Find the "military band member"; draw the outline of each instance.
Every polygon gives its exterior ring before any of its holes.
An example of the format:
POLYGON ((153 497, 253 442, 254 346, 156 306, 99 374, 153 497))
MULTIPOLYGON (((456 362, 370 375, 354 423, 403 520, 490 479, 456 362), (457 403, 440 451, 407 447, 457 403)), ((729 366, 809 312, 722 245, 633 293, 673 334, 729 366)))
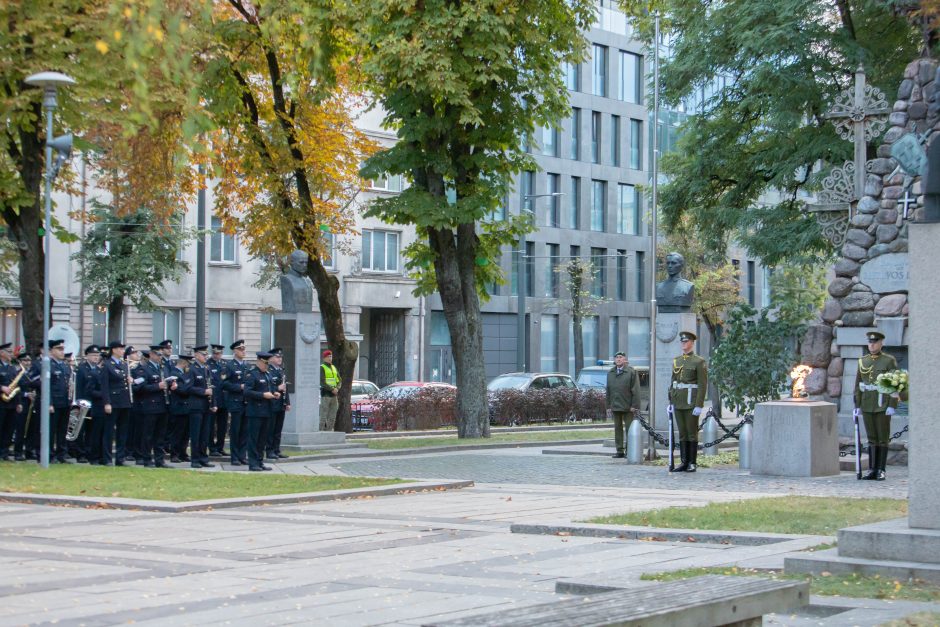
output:
POLYGON ((614 422, 616 451, 613 458, 625 458, 625 432, 628 432, 634 413, 639 408, 639 378, 632 367, 627 365, 626 355, 622 352, 616 352, 614 360, 615 364, 607 374, 605 390, 605 397, 607 409, 611 412, 614 422))
POLYGON ((85 400, 93 404, 89 413, 90 421, 82 427, 78 440, 76 441, 78 454, 77 461, 83 463, 91 461, 91 457, 93 445, 94 395, 97 394, 100 408, 100 394, 98 378, 99 374, 98 365, 100 358, 100 348, 95 345, 89 345, 84 352, 84 361, 77 367, 76 374, 74 396, 73 400, 76 405, 79 400, 85 400))
POLYGON ((876 382, 879 374, 897 370, 897 363, 894 357, 882 352, 884 335, 878 331, 867 332, 867 337, 869 354, 862 357, 859 361, 854 391, 855 407, 861 411, 869 444, 869 452, 870 470, 862 479, 884 481, 890 435, 890 421, 896 410, 899 400, 897 394, 884 394, 878 391, 876 382))
POLYGON ((268 371, 268 364, 271 354, 267 352, 257 352, 256 357, 256 366, 246 376, 244 386, 244 393, 246 401, 246 416, 248 436, 247 451, 250 471, 272 470, 272 468, 263 464, 263 458, 265 442, 263 436, 265 423, 271 419, 273 409, 272 404, 280 398, 280 393, 274 384, 268 371))
POLYGON ((126 345, 124 357, 131 377, 131 398, 132 406, 129 414, 125 462, 135 461, 139 465, 143 465, 142 455, 139 450, 140 431, 139 427, 140 401, 134 394, 133 385, 139 385, 139 376, 135 372, 141 363, 142 355, 134 346, 126 345))
POLYGON ((41 404, 41 364, 44 354, 44 349, 40 349, 33 357, 26 376, 27 382, 28 394, 31 400, 27 415, 25 432, 26 440, 26 459, 40 461, 40 442, 41 420, 39 415, 41 404))
POLYGON ((166 339, 159 343, 161 358, 164 366, 168 367, 173 364, 172 356, 173 346, 173 341, 170 339, 166 339))
POLYGON ((194 360, 183 380, 182 386, 188 395, 189 415, 189 425, 191 468, 215 467, 208 458, 208 444, 209 430, 215 407, 214 392, 209 372, 206 366, 208 358, 208 345, 194 347, 193 356, 194 360))
POLYGON ((272 403, 272 418, 269 424, 265 457, 269 460, 274 461, 288 457, 282 454, 280 447, 283 427, 286 412, 290 410, 290 402, 285 374, 283 367, 283 353, 281 348, 274 347, 268 351, 271 355, 268 368, 273 383, 277 391, 281 392, 281 397, 272 403))
POLYGON ((673 360, 669 397, 679 429, 681 465, 673 469, 674 472, 695 472, 697 467, 698 421, 702 412, 707 388, 707 369, 704 359, 694 354, 694 343, 697 337, 694 333, 686 331, 679 334, 682 354, 673 360))
POLYGON ((124 466, 127 453, 130 417, 132 407, 131 390, 131 379, 128 363, 124 360, 126 345, 118 339, 109 343, 109 355, 103 361, 99 377, 105 419, 103 423, 104 428, 100 445, 103 465, 109 465, 111 458, 111 442, 113 437, 115 442, 114 459, 114 466, 124 466))
MULTIPOLYGON (((64 360, 64 340, 49 340, 48 345, 50 360, 50 381, 49 436, 50 463, 67 463, 67 453, 68 443, 65 439, 71 405, 70 390, 71 370, 64 360)), ((35 384, 37 392, 41 392, 41 360, 36 360, 32 367, 35 374, 35 384)))
POLYGON ((246 346, 244 340, 239 339, 230 345, 234 358, 228 362, 224 374, 223 389, 225 393, 225 399, 230 421, 229 443, 231 464, 237 466, 249 463, 247 453, 247 432, 244 418, 245 414, 245 400, 244 396, 245 378, 250 366, 245 362, 246 346))
POLYGON ((138 451, 140 455, 138 463, 147 467, 166 467, 163 446, 167 424, 168 401, 171 388, 175 383, 167 383, 163 362, 163 357, 160 345, 152 345, 147 355, 147 359, 142 361, 134 373, 135 381, 134 387, 135 403, 139 403, 139 412, 137 416, 139 438, 138 451))
POLYGON ((218 344, 211 344, 212 355, 206 363, 217 395, 216 402, 217 407, 213 420, 213 424, 210 430, 209 447, 210 455, 225 456, 224 446, 228 428, 228 411, 225 401, 223 386, 226 363, 222 356, 225 346, 218 344))
POLYGON ((170 424, 166 447, 170 453, 170 461, 175 463, 192 461, 186 452, 189 435, 189 396, 184 387, 184 381, 189 371, 190 364, 193 359, 192 355, 180 353, 175 364, 169 365, 169 375, 176 377, 177 385, 171 389, 170 402, 170 424))
POLYGON ((19 403, 16 404, 16 416, 13 437, 14 460, 19 461, 25 461, 28 453, 32 459, 36 457, 28 448, 28 432, 30 424, 30 416, 32 415, 34 400, 36 396, 29 383, 28 374, 32 364, 32 356, 24 349, 17 356, 16 367, 24 369, 24 375, 20 380, 19 403))
POLYGON ((22 402, 21 389, 14 394, 14 390, 19 387, 19 382, 24 380, 22 376, 17 379, 21 372, 21 368, 13 363, 12 346, 11 342, 0 345, 0 391, 8 400, 0 400, 0 459, 7 460, 12 460, 10 449, 16 420, 17 408, 22 402))

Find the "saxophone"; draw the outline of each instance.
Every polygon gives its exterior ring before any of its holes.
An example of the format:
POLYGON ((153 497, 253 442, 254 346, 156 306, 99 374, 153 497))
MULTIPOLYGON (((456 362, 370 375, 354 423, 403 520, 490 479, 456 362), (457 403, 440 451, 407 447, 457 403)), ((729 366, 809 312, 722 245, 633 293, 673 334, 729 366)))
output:
POLYGON ((20 391, 19 383, 21 379, 26 373, 26 369, 20 364, 20 371, 11 382, 9 386, 11 388, 9 394, 0 394, 0 399, 4 402, 8 402, 15 398, 20 391))
POLYGON ((79 399, 75 408, 71 410, 65 438, 68 441, 74 441, 78 438, 88 413, 92 406, 90 402, 84 399, 79 399))

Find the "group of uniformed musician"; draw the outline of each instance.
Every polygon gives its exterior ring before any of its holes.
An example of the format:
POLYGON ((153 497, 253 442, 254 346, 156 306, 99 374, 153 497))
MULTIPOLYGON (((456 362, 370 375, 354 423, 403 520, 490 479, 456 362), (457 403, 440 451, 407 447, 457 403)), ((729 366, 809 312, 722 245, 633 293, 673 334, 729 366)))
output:
MULTIPOLYGON (((262 462, 288 457, 280 451, 281 431, 290 403, 279 347, 257 353, 254 366, 245 361, 246 346, 243 339, 230 344, 234 359, 223 360, 224 345, 195 346, 190 354, 181 354, 172 360, 173 343, 169 339, 140 352, 118 340, 103 348, 92 344, 84 350, 84 360, 75 368, 71 355, 64 352, 64 340, 50 340, 47 348, 50 359, 49 463, 68 463, 70 457, 81 463, 122 466, 131 462, 146 467, 169 468, 168 462, 190 464, 192 468, 214 467, 209 455, 229 457, 232 466, 247 465, 250 471, 272 470, 262 462), (67 439, 70 416, 81 399, 90 402, 89 414, 74 440, 67 439), (229 437, 229 452, 223 451, 227 433, 229 437)), ((41 357, 24 352, 14 355, 10 343, 0 345, 0 460, 39 460, 40 420, 41 357)))

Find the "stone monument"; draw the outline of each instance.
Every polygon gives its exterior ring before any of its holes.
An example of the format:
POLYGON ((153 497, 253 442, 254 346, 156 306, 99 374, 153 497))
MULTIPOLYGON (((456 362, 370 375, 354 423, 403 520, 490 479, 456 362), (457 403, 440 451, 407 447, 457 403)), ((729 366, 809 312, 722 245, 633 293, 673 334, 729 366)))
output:
POLYGON ((655 428, 665 429, 669 426, 665 410, 669 403, 668 388, 672 373, 672 360, 682 354, 681 346, 678 340, 679 331, 688 331, 697 332, 697 317, 690 311, 693 300, 693 284, 681 276, 686 262, 680 253, 673 252, 666 255, 666 266, 668 278, 656 285, 656 297, 657 309, 655 335, 656 339, 656 389, 651 392, 655 395, 655 407, 660 410, 653 418, 655 428))
POLYGON ((320 324, 317 314, 313 312, 313 285, 306 275, 308 259, 307 253, 296 249, 290 256, 290 267, 281 277, 282 313, 275 314, 274 343, 283 349, 285 374, 291 396, 291 410, 286 414, 282 436, 282 445, 288 449, 302 449, 345 443, 345 433, 319 431, 319 408, 320 324))

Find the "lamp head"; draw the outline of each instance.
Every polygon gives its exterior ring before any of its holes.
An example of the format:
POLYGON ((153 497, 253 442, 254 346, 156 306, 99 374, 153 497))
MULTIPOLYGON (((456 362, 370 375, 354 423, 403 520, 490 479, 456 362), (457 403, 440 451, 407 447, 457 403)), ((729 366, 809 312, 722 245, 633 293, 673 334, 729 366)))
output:
POLYGON ((43 106, 47 108, 56 108, 56 93, 58 87, 65 87, 76 84, 76 81, 69 76, 58 72, 50 71, 46 71, 30 75, 25 78, 24 82, 29 85, 44 88, 44 95, 43 106))

